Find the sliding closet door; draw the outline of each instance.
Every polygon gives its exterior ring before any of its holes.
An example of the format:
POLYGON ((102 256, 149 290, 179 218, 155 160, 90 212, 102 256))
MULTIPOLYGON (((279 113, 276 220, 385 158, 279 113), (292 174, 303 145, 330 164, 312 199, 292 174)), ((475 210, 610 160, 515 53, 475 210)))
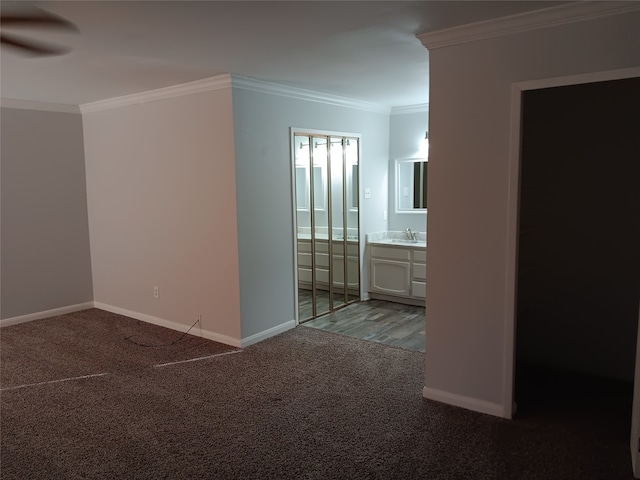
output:
POLYGON ((296 228, 298 291, 298 320, 303 322, 327 313, 359 299, 359 283, 360 275, 358 217, 358 180, 359 138, 332 135, 295 133, 293 137, 294 189, 296 228))

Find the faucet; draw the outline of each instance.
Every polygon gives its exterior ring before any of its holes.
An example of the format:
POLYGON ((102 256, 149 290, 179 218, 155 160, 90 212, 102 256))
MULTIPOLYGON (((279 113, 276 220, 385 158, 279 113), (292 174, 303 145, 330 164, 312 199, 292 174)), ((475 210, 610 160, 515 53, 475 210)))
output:
POLYGON ((407 228, 405 231, 406 236, 408 240, 415 241, 417 241, 417 233, 413 233, 410 228, 407 228))

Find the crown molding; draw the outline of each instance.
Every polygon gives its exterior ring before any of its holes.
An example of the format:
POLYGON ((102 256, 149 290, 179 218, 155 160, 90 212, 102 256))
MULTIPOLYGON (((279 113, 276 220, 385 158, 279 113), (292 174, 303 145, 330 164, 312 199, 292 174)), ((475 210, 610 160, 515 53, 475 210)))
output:
POLYGON ((113 98, 79 105, 80 112, 84 114, 154 101, 227 88, 231 88, 231 77, 228 73, 219 75, 195 81, 168 87, 161 88, 144 92, 128 95, 113 98))
POLYGON ((392 107, 390 114, 393 115, 407 114, 418 113, 427 113, 429 110, 429 106, 428 102, 423 104, 412 105, 404 106, 392 107))
POLYGON ((390 114, 392 110, 396 113, 411 113, 428 111, 428 104, 391 108, 387 106, 283 85, 230 74, 223 74, 212 77, 173 86, 77 105, 67 105, 2 98, 2 107, 84 114, 165 99, 227 88, 236 88, 277 95, 300 100, 311 101, 337 106, 378 113, 390 114))
POLYGON ((15 99, 5 98, 0 98, 0 107, 7 108, 54 112, 64 113, 81 114, 80 110, 77 105, 73 105, 50 103, 15 99))
POLYGON ((632 12, 640 10, 640 2, 624 1, 580 1, 542 9, 459 26, 432 32, 417 35, 417 37, 427 49, 434 49, 533 30, 562 25, 576 22, 632 12))
POLYGON ((310 101, 336 106, 350 108, 372 112, 390 114, 390 107, 378 104, 356 100, 344 97, 317 92, 254 79, 247 77, 236 75, 232 75, 232 87, 241 89, 282 96, 294 99, 310 101))

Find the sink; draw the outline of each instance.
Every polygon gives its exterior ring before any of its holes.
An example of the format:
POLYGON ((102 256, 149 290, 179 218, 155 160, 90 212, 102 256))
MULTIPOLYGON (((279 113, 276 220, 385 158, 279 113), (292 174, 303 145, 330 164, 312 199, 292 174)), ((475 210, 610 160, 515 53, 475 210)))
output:
POLYGON ((388 239, 380 243, 394 244, 392 245, 399 245, 414 246, 422 248, 422 247, 426 247, 426 241, 422 240, 418 240, 400 239, 397 238, 393 239, 388 239))

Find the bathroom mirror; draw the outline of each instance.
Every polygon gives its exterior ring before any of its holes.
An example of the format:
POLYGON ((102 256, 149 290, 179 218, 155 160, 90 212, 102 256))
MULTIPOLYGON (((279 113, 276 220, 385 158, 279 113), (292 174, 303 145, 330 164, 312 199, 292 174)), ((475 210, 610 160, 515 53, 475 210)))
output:
POLYGON ((427 207, 427 170, 428 162, 426 158, 406 158, 406 159, 396 159, 396 211, 399 213, 404 213, 420 211, 426 211, 427 207))
MULTIPOLYGON (((309 211, 311 174, 307 165, 295 165, 296 187, 296 209, 302 211, 309 211)), ((326 176, 325 171, 322 165, 314 165, 313 170, 314 194, 314 209, 317 211, 326 211, 327 206, 326 203, 327 199, 326 188, 326 176)))
POLYGON ((358 163, 354 164, 350 164, 349 168, 347 171, 347 186, 348 190, 347 195, 349 203, 349 210, 352 212, 357 212, 359 203, 358 175, 358 163))

